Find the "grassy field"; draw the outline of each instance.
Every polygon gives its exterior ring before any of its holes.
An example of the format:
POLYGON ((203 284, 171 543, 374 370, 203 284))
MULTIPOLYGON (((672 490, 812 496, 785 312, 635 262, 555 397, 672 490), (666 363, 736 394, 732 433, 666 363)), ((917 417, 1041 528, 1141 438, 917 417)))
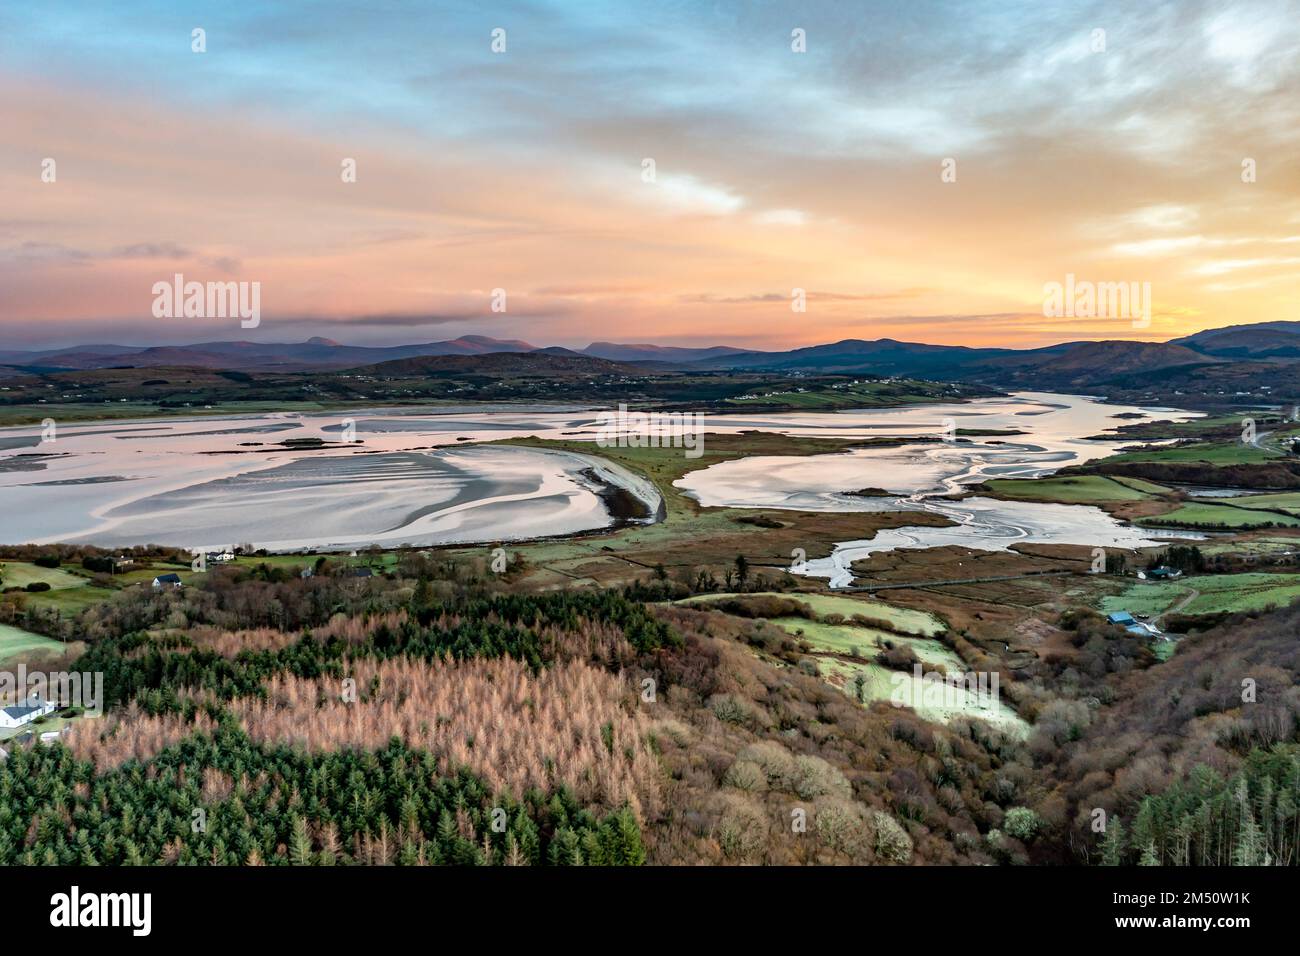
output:
POLYGON ((876 382, 823 388, 805 391, 785 390, 756 393, 750 397, 727 398, 726 404, 742 407, 751 406, 768 406, 775 403, 795 409, 806 410, 823 410, 880 406, 896 406, 961 400, 959 394, 947 394, 932 386, 927 393, 922 393, 919 384, 916 392, 899 393, 897 384, 876 382))
POLYGON ((229 401, 208 406, 201 401, 189 407, 159 408, 155 402, 127 402, 83 403, 19 404, 0 406, 0 427, 10 427, 38 424, 45 418, 55 416, 60 423, 107 421, 130 419, 149 419, 280 412, 290 408, 295 411, 327 411, 333 409, 374 407, 374 402, 355 402, 343 403, 288 401, 229 401))
POLYGON ((87 585, 82 587, 61 589, 39 593, 23 594, 23 601, 27 606, 58 609, 63 615, 74 615, 91 606, 113 598, 117 592, 113 589, 87 585))
POLYGON ((1138 519, 1137 524, 1154 527, 1168 526, 1237 529, 1274 526, 1279 527, 1300 527, 1300 519, 1292 515, 1254 510, 1223 504, 1211 504, 1207 502, 1197 501, 1185 504, 1174 510, 1155 517, 1138 519))
POLYGON ((60 642, 44 636, 32 633, 7 625, 0 624, 0 665, 11 659, 41 654, 62 654, 66 647, 60 642))
POLYGON ((1245 554, 1262 556, 1281 555, 1300 551, 1300 536, 1289 536, 1263 534, 1250 538, 1238 538, 1231 541, 1219 543, 1213 542, 1202 542, 1198 546, 1204 555, 1211 556, 1226 554, 1245 554))
POLYGON ((1237 574, 1203 575, 1171 581, 1133 584, 1128 590, 1118 595, 1102 598, 1101 609, 1107 613, 1124 610, 1153 616, 1163 613, 1193 592, 1198 595, 1179 612, 1187 614, 1205 614, 1259 610, 1271 604, 1286 606, 1300 595, 1300 575, 1258 572, 1237 574))
POLYGON ((947 724, 958 717, 974 717, 986 721, 1006 733, 1018 737, 1027 736, 1030 726, 1001 700, 983 700, 963 688, 944 689, 942 698, 912 673, 892 670, 876 664, 851 663, 834 658, 819 658, 818 665, 821 675, 826 681, 852 697, 856 697, 855 679, 859 674, 864 678, 863 699, 865 703, 881 700, 892 701, 897 692, 921 718, 947 724))
POLYGON ((880 630, 852 625, 837 625, 811 621, 796 617, 770 619, 770 623, 808 643, 814 651, 870 658, 885 648, 886 644, 910 646, 921 661, 953 670, 964 671, 964 664, 954 651, 933 639, 903 636, 880 630))
POLYGON ((55 590, 85 586, 88 582, 87 578, 61 568, 47 569, 28 563, 13 561, 2 561, 0 565, 0 587, 25 587, 29 584, 43 582, 49 584, 51 589, 55 590))
POLYGON ((1214 499, 1216 503, 1244 509, 1282 511, 1295 516, 1300 516, 1300 492, 1287 492, 1287 493, 1252 495, 1227 498, 1214 499))
POLYGON ((1153 483, 1131 478, 1116 478, 1098 475, 1048 477, 1036 479, 995 479, 985 483, 993 497, 1006 499, 1057 502, 1069 504, 1086 504, 1111 501, 1139 501, 1169 490, 1153 483))
MULTIPOLYGON (((763 597, 782 597, 806 603, 819 618, 829 614, 839 614, 849 619, 856 614, 889 622, 895 631, 905 634, 927 637, 939 636, 947 629, 939 618, 925 612, 889 605, 877 599, 859 599, 826 594, 788 593, 780 594, 765 592, 748 596, 763 597)), ((685 599, 677 603, 696 604, 738 596, 733 594, 704 594, 685 599)), ((864 629, 851 625, 846 625, 849 629, 859 631, 864 629)))
POLYGON ((1107 463, 1138 462, 1201 462, 1216 465, 1234 465, 1266 462, 1276 457, 1278 453, 1258 447, 1237 442, 1206 442, 1177 447, 1155 448, 1123 453, 1106 459, 1107 463))

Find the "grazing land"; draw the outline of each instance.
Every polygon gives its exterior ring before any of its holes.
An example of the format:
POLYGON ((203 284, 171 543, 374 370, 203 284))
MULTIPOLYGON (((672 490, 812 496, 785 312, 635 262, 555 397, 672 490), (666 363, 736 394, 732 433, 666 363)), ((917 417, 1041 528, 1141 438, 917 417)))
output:
POLYGON ((0 624, 0 664, 7 664, 20 660, 30 660, 36 657, 64 654, 67 649, 62 642, 41 635, 28 632, 6 624, 0 624))
POLYGON ((1203 615, 1258 611, 1270 606, 1286 606, 1300 596, 1300 575, 1281 573, 1242 573, 1215 575, 1197 575, 1170 581, 1136 583, 1121 594, 1104 598, 1100 604, 1105 612, 1125 610, 1154 617, 1177 606, 1183 615, 1203 615), (1192 600, 1182 604, 1190 595, 1192 600))

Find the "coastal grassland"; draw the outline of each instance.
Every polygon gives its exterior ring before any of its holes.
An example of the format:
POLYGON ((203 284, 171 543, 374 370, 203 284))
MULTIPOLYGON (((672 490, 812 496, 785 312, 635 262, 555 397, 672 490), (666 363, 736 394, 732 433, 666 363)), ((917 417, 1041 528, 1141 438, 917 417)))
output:
POLYGON ((1300 533, 1293 536, 1285 536, 1281 534, 1258 533, 1251 535, 1240 535, 1226 541, 1211 540, 1198 544, 1200 549, 1207 557, 1242 554, 1250 556, 1281 556, 1293 554, 1300 550, 1300 533))
MULTIPOLYGON (((755 431, 738 434, 705 434, 700 458, 686 458, 682 448, 634 448, 602 447, 591 441, 515 437, 494 443, 557 450, 607 459, 647 477, 661 494, 666 510, 662 522, 602 531, 559 540, 512 544, 508 550, 520 553, 533 567, 529 584, 558 585, 592 581, 609 584, 641 576, 660 565, 669 570, 727 566, 741 553, 755 571, 784 571, 791 566, 795 549, 802 549, 810 559, 827 554, 838 541, 872 537, 877 530, 908 525, 945 526, 951 523, 944 517, 918 512, 809 512, 753 508, 704 507, 672 484, 689 472, 724 461, 758 455, 828 455, 860 447, 898 444, 898 439, 859 440, 794 436, 755 431)), ((483 553, 481 549, 453 549, 454 553, 483 553)))
POLYGON ((1160 527, 1223 529, 1244 529, 1268 527, 1300 527, 1300 518, 1290 514, 1245 508, 1227 504, 1197 501, 1186 503, 1159 516, 1138 518, 1136 523, 1143 526, 1160 527))
POLYGON ((1100 600, 1101 609, 1107 613, 1124 610, 1153 616, 1164 613, 1195 592, 1196 596, 1180 609, 1180 613, 1191 615, 1258 611, 1270 605, 1285 606, 1300 596, 1300 574, 1249 572, 1236 574, 1200 575, 1171 581, 1135 583, 1121 594, 1105 597, 1100 600))
POLYGON ((45 418, 54 418, 58 424, 77 422, 86 423, 140 419, 208 417, 222 415, 282 412, 288 407, 297 412, 326 411, 336 409, 374 407, 374 402, 332 403, 325 402, 243 401, 227 401, 210 404, 201 400, 190 406, 160 407, 153 402, 128 400, 103 403, 77 403, 0 405, 0 428, 40 424, 45 418))
POLYGON ((964 400, 972 394, 993 394, 981 390, 916 380, 890 381, 870 381, 828 380, 805 385, 785 383, 754 389, 744 394, 726 399, 726 404, 739 407, 770 406, 776 404, 798 410, 825 410, 940 403, 964 400))
POLYGON ((1198 442, 1186 445, 1165 447, 1152 447, 1124 452, 1104 459, 1107 464, 1120 464, 1136 462, 1189 462, 1223 466, 1264 463, 1278 457, 1278 452, 1251 444, 1244 444, 1239 441, 1223 441, 1219 442, 1198 442))
POLYGON ((1291 515, 1300 516, 1300 493, 1293 492, 1274 494, 1247 495, 1236 497, 1211 499, 1214 504, 1246 509, 1284 512, 1291 515))
POLYGON ((1118 478, 1100 475, 1071 475, 1067 476, 1051 476, 1034 479, 995 479, 984 483, 988 496, 1001 499, 1038 501, 1071 504, 1091 504, 1116 501, 1143 501, 1160 494, 1167 493, 1168 489, 1150 482, 1127 478, 1118 478))

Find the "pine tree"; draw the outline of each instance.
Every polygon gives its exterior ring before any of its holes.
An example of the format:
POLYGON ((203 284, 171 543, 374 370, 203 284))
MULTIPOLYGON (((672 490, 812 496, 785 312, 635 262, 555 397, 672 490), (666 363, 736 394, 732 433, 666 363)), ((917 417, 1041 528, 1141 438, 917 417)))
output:
POLYGON ((302 866, 308 866, 312 864, 312 852, 306 819, 300 816, 294 816, 290 844, 290 860, 293 865, 302 866))
POLYGON ((1101 864, 1105 866, 1118 866, 1123 865, 1125 856, 1125 836, 1123 823, 1118 816, 1113 816, 1108 820, 1101 844, 1101 864))

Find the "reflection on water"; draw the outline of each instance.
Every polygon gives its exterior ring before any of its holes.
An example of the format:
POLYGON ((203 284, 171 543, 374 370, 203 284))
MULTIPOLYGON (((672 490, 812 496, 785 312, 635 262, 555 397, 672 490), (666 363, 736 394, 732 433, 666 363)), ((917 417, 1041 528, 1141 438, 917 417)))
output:
MULTIPOLYGON (((603 484, 620 484, 654 507, 658 496, 646 481, 597 458, 509 446, 460 447, 467 443, 527 436, 595 440, 600 413, 576 408, 469 406, 428 411, 407 409, 323 414, 289 413, 69 426, 53 443, 40 444, 40 426, 0 431, 0 542, 78 541, 113 546, 149 542, 198 548, 247 542, 273 549, 510 540, 606 527, 612 520, 598 492, 603 484), (319 439, 332 444, 316 450, 280 445, 292 439, 319 439), (360 445, 339 443, 353 428, 360 445)), ((741 459, 694 472, 678 483, 705 504, 830 510, 947 509, 971 516, 961 529, 900 529, 892 545, 879 536, 871 547, 903 546, 945 530, 992 542, 1086 537, 1086 543, 1131 533, 1094 509, 997 502, 938 502, 929 495, 997 475, 1027 476, 1108 454, 1117 442, 1083 440, 1118 425, 1115 416, 1140 410, 1066 396, 1028 393, 959 404, 847 412, 710 415, 705 431, 733 433, 754 429, 823 437, 938 436, 950 422, 960 429, 1016 429, 1028 434, 857 450, 837 455, 741 459), (887 499, 846 496, 844 492, 879 487, 898 495, 887 499)), ((1189 413, 1148 410, 1153 418, 1186 419, 1189 413)))
MULTIPOLYGON (((956 501, 936 496, 958 494, 965 487, 995 478, 1035 477, 1112 454, 1123 442, 1085 438, 1113 429, 1116 415, 1141 412, 1167 420, 1188 420, 1196 414, 1103 405, 1090 399, 1042 394, 1021 394, 1016 402, 990 400, 967 405, 957 428, 988 430, 1018 429, 1029 434, 952 440, 806 457, 771 456, 723 462, 685 476, 675 484, 704 505, 830 511, 924 511, 948 518, 954 527, 912 526, 878 532, 873 539, 841 542, 830 557, 810 561, 800 570, 811 576, 828 578, 834 588, 852 583, 851 563, 881 551, 953 545, 996 552, 1021 543, 1050 543, 1129 548, 1148 547, 1160 542, 1151 533, 1119 523, 1097 507, 1004 501, 974 496, 956 501), (892 495, 865 497, 851 492, 878 488, 892 495)), ((915 416, 933 412, 927 409, 906 409, 915 416)))

